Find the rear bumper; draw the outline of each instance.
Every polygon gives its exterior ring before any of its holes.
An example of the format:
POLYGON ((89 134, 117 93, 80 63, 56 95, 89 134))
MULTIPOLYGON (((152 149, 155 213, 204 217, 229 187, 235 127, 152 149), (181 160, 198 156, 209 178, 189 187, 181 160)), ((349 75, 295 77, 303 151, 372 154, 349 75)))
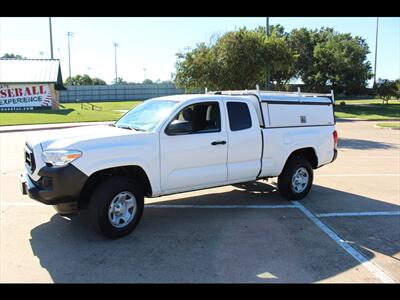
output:
POLYGON ((337 159, 338 151, 337 149, 334 149, 334 153, 333 158, 331 162, 335 161, 337 159))
POLYGON ((78 201, 81 191, 88 177, 73 165, 66 165, 68 166, 58 168, 46 167, 41 168, 38 173, 40 177, 40 181, 33 181, 25 170, 21 176, 20 183, 21 192, 28 195, 31 198, 44 204, 51 205, 58 205, 64 203, 73 203, 78 201))

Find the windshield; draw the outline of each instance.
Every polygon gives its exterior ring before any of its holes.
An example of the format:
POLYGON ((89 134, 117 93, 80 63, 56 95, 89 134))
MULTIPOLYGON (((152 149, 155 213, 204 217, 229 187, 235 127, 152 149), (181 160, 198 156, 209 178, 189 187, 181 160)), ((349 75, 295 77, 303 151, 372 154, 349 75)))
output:
POLYGON ((137 130, 140 131, 152 131, 156 127, 158 123, 166 117, 177 103, 177 101, 155 100, 147 100, 142 103, 134 108, 119 119, 114 125, 118 127, 137 130))

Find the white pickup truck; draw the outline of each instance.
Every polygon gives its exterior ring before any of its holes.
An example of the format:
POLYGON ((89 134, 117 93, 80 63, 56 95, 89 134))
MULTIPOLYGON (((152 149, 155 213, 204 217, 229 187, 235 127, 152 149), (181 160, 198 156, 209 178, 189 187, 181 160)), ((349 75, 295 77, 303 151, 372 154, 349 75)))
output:
POLYGON ((88 207, 92 223, 101 233, 110 238, 119 238, 129 233, 138 225, 144 209, 144 197, 156 197, 165 195, 269 178, 278 176, 278 188, 283 197, 290 199, 301 199, 307 195, 313 183, 313 170, 333 161, 337 155, 337 134, 335 126, 333 93, 324 95, 251 91, 215 92, 200 94, 166 96, 145 101, 128 112, 112 125, 90 126, 70 129, 54 130, 53 135, 38 135, 27 140, 25 148, 25 170, 21 177, 22 193, 45 204, 53 205, 60 215, 70 215, 88 207))

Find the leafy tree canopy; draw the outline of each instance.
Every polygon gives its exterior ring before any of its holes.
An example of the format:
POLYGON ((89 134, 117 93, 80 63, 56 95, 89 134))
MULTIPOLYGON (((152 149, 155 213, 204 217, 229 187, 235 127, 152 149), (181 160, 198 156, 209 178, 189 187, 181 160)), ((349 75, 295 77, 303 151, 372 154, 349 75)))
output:
POLYGON ((197 44, 195 48, 186 52, 181 52, 177 54, 178 60, 176 64, 176 69, 175 80, 178 86, 191 89, 208 87, 207 88, 216 90, 221 89, 239 89, 254 88, 256 84, 264 83, 267 67, 269 68, 271 75, 271 80, 281 84, 285 83, 293 76, 294 68, 294 63, 297 58, 296 54, 291 50, 285 41, 286 37, 283 34, 283 30, 276 27, 271 30, 272 34, 269 38, 266 37, 264 29, 260 27, 254 30, 249 30, 242 28, 237 31, 228 32, 222 36, 213 45, 208 46, 204 43, 197 44))
POLYGON ((18 54, 9 53, 5 53, 1 58, 8 59, 26 59, 26 57, 24 57, 18 54))
POLYGON ((370 62, 366 60, 369 49, 364 39, 346 34, 337 33, 331 28, 322 28, 318 30, 310 30, 305 28, 295 29, 288 34, 280 24, 270 27, 270 36, 266 37, 265 28, 261 26, 252 30, 241 28, 237 31, 230 31, 219 37, 211 44, 199 43, 194 47, 177 53, 176 71, 174 80, 178 86, 188 89, 206 87, 211 90, 226 89, 244 89, 254 88, 256 84, 263 85, 266 81, 267 69, 270 74, 270 83, 276 89, 284 89, 290 79, 300 78, 310 90, 320 91, 333 88, 336 92, 343 92, 349 94, 355 94, 366 88, 367 82, 372 76, 370 62))
POLYGON ((112 81, 112 84, 127 84, 127 82, 120 77, 118 77, 112 81))
POLYGON ((69 77, 66 79, 64 84, 67 86, 70 85, 106 85, 106 82, 103 80, 99 78, 92 78, 88 75, 86 74, 80 75, 79 73, 78 75, 71 77, 69 77))
POLYGON ((379 78, 375 86, 374 87, 376 93, 383 101, 384 102, 388 103, 389 100, 393 97, 398 99, 400 95, 400 79, 393 81, 387 79, 383 79, 379 78))

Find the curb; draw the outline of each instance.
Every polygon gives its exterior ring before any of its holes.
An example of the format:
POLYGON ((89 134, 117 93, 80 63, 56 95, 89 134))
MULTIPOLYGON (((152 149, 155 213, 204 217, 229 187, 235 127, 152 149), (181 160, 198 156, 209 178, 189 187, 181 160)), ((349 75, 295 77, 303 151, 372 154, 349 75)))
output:
POLYGON ((368 119, 352 118, 336 118, 336 120, 352 121, 356 121, 373 122, 387 122, 400 121, 400 119, 368 119))
POLYGON ((380 126, 376 125, 374 125, 375 128, 382 129, 396 130, 400 130, 400 128, 385 127, 380 126))

